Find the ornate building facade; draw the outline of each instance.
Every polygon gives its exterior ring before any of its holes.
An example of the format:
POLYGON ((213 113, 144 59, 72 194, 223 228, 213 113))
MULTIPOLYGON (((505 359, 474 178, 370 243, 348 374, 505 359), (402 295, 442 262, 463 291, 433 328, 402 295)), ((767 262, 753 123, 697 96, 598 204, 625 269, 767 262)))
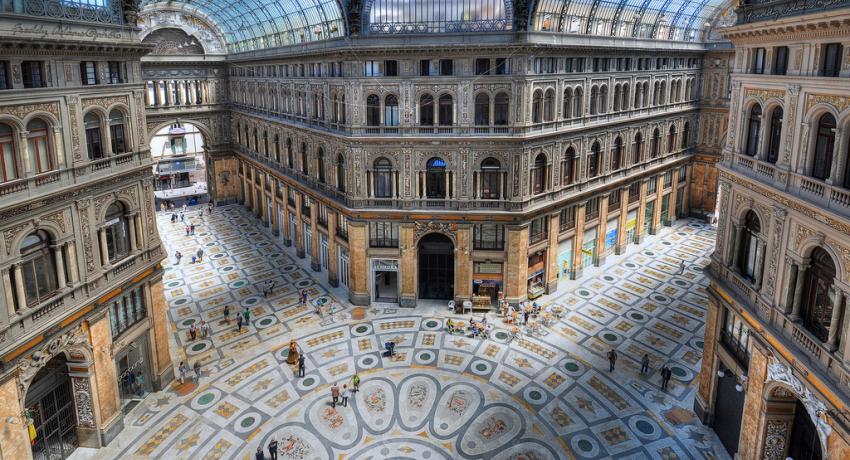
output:
POLYGON ((156 227, 140 58, 150 50, 124 22, 135 18, 132 11, 103 10, 90 17, 84 10, 63 4, 49 13, 15 3, 0 14, 0 144, 2 179, 0 186, 0 269, 2 280, 0 330, 0 457, 15 460, 45 455, 63 459, 77 446, 97 447, 107 444, 123 427, 122 405, 144 393, 164 387, 172 378, 165 302, 161 285, 163 252, 156 227))
POLYGON ((792 9, 784 2, 747 2, 738 9, 738 24, 720 31, 734 46, 729 129, 718 168, 720 186, 718 238, 710 269, 711 282, 705 348, 695 409, 705 422, 712 424, 729 452, 742 459, 829 458, 850 458, 850 326, 848 322, 848 256, 850 252, 850 210, 848 196, 848 121, 850 117, 850 57, 847 52, 850 41, 850 3, 842 2, 826 4, 799 2, 792 9))

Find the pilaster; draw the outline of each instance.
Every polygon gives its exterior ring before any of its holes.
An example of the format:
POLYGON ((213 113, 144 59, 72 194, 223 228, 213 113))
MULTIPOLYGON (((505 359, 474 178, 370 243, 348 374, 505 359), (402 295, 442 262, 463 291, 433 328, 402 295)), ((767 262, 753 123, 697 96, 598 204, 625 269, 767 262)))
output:
POLYGON ((528 265, 528 245, 529 229, 527 225, 520 227, 508 227, 507 232, 506 239, 508 251, 504 272, 505 300, 511 304, 515 304, 527 299, 528 265))
POLYGON ((318 220, 318 202, 315 200, 311 200, 310 209, 311 246, 310 247, 311 269, 316 272, 321 272, 321 263, 319 254, 320 252, 320 237, 317 224, 318 220))
POLYGON ((399 238, 401 258, 400 263, 400 280, 399 299, 401 307, 414 307, 416 304, 416 256, 415 225, 411 223, 399 224, 399 238))
POLYGON ((349 222, 349 252, 350 274, 349 300, 355 305, 370 305, 370 293, 368 285, 369 273, 368 259, 367 257, 368 241, 367 226, 365 222, 349 222))
POLYGON ((547 295, 557 291, 559 278, 560 268, 558 265, 558 245, 560 225, 559 214, 556 213, 549 216, 548 246, 547 251, 546 288, 547 295))
POLYGON ((584 233, 585 233, 586 207, 586 202, 581 203, 576 205, 576 216, 575 235, 573 239, 572 258, 572 279, 577 279, 581 277, 582 271, 583 258, 582 254, 584 233))
POLYGON ((454 293, 456 301, 461 302, 472 299, 472 273, 473 271, 471 253, 472 233, 472 226, 467 224, 458 227, 455 233, 457 242, 455 262, 455 278, 454 293))

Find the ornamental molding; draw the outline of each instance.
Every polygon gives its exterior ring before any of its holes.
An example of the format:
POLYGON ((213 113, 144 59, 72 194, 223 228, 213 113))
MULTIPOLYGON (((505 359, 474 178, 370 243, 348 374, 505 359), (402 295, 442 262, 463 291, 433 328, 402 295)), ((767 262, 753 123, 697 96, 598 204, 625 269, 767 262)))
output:
POLYGON ((74 377, 72 380, 72 386, 76 410, 78 425, 87 428, 96 428, 91 395, 91 388, 88 377, 74 377))
POLYGON ((771 356, 771 361, 767 368, 767 375, 765 383, 777 383, 787 386, 798 397, 805 407, 815 426, 826 458, 828 457, 828 447, 827 440, 832 432, 832 428, 826 420, 826 405, 815 396, 797 377, 793 375, 793 371, 787 366, 782 364, 775 356, 771 356))
POLYGON ((15 226, 11 228, 4 231, 3 234, 6 248, 6 252, 7 256, 11 255, 12 246, 12 242, 17 236, 22 231, 29 225, 29 221, 15 226))
POLYGON ((82 99, 82 105, 84 111, 94 106, 98 106, 107 109, 117 103, 123 104, 129 108, 129 95, 121 95, 119 96, 100 97, 92 98, 86 98, 82 99))
POLYGON ((785 96, 785 90, 769 89, 763 89, 747 88, 745 91, 745 98, 749 97, 753 97, 761 100, 762 101, 766 101, 772 98, 783 100, 785 96))
POLYGON ((850 107, 850 97, 832 95, 816 94, 807 94, 806 97, 805 113, 807 113, 817 104, 823 103, 835 108, 839 114, 850 107))
MULTIPOLYGON (((75 327, 51 339, 48 343, 37 350, 30 355, 19 360, 18 365, 17 383, 19 388, 19 397, 22 403, 25 398, 27 390, 32 380, 38 371, 51 359, 62 352, 68 351, 72 348, 83 346, 87 351, 89 339, 87 334, 82 325, 80 324, 75 327)), ((81 355, 86 356, 87 352, 81 355)))
POLYGON ((414 240, 417 241, 426 234, 431 233, 439 233, 445 235, 451 239, 454 244, 456 240, 455 236, 456 224, 445 223, 445 222, 440 223, 431 221, 426 223, 420 222, 416 222, 415 227, 414 240))
POLYGON ((59 102, 45 102, 47 103, 24 104, 5 106, 0 107, 0 113, 11 115, 22 120, 30 114, 34 112, 46 112, 51 114, 58 120, 60 119, 59 102))

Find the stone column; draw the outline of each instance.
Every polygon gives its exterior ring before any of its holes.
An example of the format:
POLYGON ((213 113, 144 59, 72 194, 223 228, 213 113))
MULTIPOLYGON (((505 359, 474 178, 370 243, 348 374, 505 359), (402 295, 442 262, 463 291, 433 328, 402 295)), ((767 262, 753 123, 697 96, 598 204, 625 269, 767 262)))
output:
POLYGON ((572 262, 572 279, 576 279, 581 277, 582 269, 582 255, 583 239, 585 231, 586 209, 586 201, 576 205, 576 215, 575 234, 573 239, 572 262))
POLYGON ((733 268, 737 269, 740 265, 740 247, 741 241, 743 237, 744 227, 738 224, 733 224, 734 229, 733 236, 733 240, 730 245, 730 249, 731 251, 728 258, 731 261, 733 268))
POLYGON ((25 395, 21 395, 15 378, 9 378, 0 384, 0 428, 0 455, 4 459, 27 459, 32 458, 32 448, 28 436, 27 427, 21 417, 22 410, 21 403, 25 395))
POLYGON ((529 229, 527 225, 520 227, 508 227, 506 230, 507 256, 503 271, 504 275, 504 284, 505 300, 511 304, 516 304, 527 299, 528 264, 528 245, 529 229))
POLYGON ((20 310, 27 306, 27 302, 24 288, 22 268, 20 264, 15 264, 13 270, 14 270, 15 286, 15 290, 17 301, 17 306, 16 310, 20 310))
POLYGON ((69 241, 66 246, 69 271, 71 285, 75 285, 79 280, 79 275, 76 254, 76 249, 74 241, 69 241))
POLYGON ((803 292, 805 277, 808 265, 798 264, 797 274, 794 291, 794 299, 792 312, 790 317, 793 321, 798 322, 802 319, 800 314, 802 303, 803 292))
POLYGON ((337 213, 334 211, 328 211, 328 218, 328 283, 333 287, 337 287, 339 283, 338 280, 338 249, 336 240, 337 218, 337 213))
POLYGON ((146 247, 145 238, 145 234, 142 228, 142 217, 140 213, 137 213, 134 217, 134 222, 136 229, 136 235, 137 245, 141 247, 146 247))
POLYGON ((170 324, 167 317, 168 305, 164 295, 164 289, 161 278, 151 280, 149 285, 150 301, 149 311, 152 318, 152 358, 153 388, 158 391, 164 389, 174 378, 174 367, 169 350, 170 324))
POLYGON ((129 232, 130 247, 131 253, 135 253, 137 251, 136 228, 136 221, 137 215, 132 215, 128 224, 129 232))
POLYGON ((715 350, 718 343, 719 330, 722 326, 721 307, 713 296, 709 296, 705 327, 703 358, 698 379, 698 387, 695 397, 694 408, 701 421, 705 424, 710 423, 713 418, 713 411, 715 404, 717 357, 715 350))
POLYGON ((117 370, 112 353, 112 343, 110 323, 107 313, 109 309, 103 309, 88 318, 89 332, 92 347, 94 375, 93 403, 100 420, 99 427, 101 438, 104 444, 108 444, 123 428, 123 416, 119 399, 117 370))
POLYGON ((295 231, 296 255, 300 258, 305 258, 304 237, 302 215, 302 205, 303 195, 300 193, 296 193, 295 198, 295 208, 296 220, 295 231))
POLYGON ((107 268, 110 266, 109 260, 108 248, 105 229, 102 228, 98 230, 99 237, 102 267, 107 268))
POLYGON ((760 239, 757 241, 758 253, 758 257, 756 261, 756 270, 754 280, 754 284, 757 289, 761 287, 763 278, 765 254, 767 246, 766 241, 760 239))
POLYGON ((4 298, 6 305, 8 316, 8 318, 12 318, 16 314, 15 301, 13 295, 10 268, 4 268, 2 271, 2 275, 4 298))
POLYGON ((600 200, 599 224, 597 228, 597 233, 596 237, 597 239, 596 250, 597 254, 595 266, 599 266, 603 264, 605 260, 606 246, 605 236, 607 232, 607 217, 608 211, 609 195, 605 194, 600 200))
POLYGON ((54 257, 55 269, 57 276, 57 283, 60 290, 66 288, 66 282, 65 269, 64 258, 62 252, 62 245, 55 245, 50 247, 54 257))
POLYGON ((639 206, 637 211, 637 215, 635 236, 636 240, 634 243, 639 244, 643 242, 645 236, 644 233, 645 220, 647 195, 647 181, 640 181, 640 197, 639 206))
POLYGON ((401 258, 400 262, 399 287, 400 307, 415 307, 417 298, 417 251, 415 235, 415 226, 411 223, 404 223, 399 225, 399 242, 401 258))
POLYGON ((628 187, 625 187, 620 190, 620 213, 618 223, 618 227, 617 244, 615 250, 615 254, 620 255, 624 253, 627 247, 628 243, 626 240, 627 229, 626 229, 628 217, 628 187))
POLYGON ((288 200, 289 196, 289 187, 284 185, 283 190, 283 225, 284 245, 288 247, 292 246, 292 241, 293 235, 291 235, 290 226, 290 217, 291 213, 289 209, 289 204, 288 200))
POLYGON ((834 155, 835 171, 830 175, 834 177, 834 184, 842 184, 849 179, 845 177, 845 171, 847 167, 847 162, 848 160, 846 155, 842 155, 841 152, 847 152, 848 150, 847 143, 848 141, 845 135, 845 128, 840 127, 835 130, 836 134, 834 155))
POLYGON ((56 154, 57 164, 57 169, 62 169, 66 166, 65 164, 64 143, 62 137, 62 128, 58 126, 53 128, 53 146, 55 150, 56 154))
POLYGON ((786 266, 787 274, 784 283, 782 287, 785 291, 785 295, 782 300, 781 298, 783 313, 790 314, 793 308, 794 296, 794 292, 792 288, 796 285, 796 282, 798 266, 793 261, 790 257, 786 257, 786 266))
POLYGON ((676 209, 678 194, 679 168, 673 169, 672 180, 672 187, 670 195, 668 213, 668 220, 667 225, 672 225, 676 221, 677 217, 676 213, 676 209))
POLYGON ((269 218, 267 210, 267 201, 266 180, 267 176, 265 172, 261 172, 260 176, 259 185, 259 192, 258 215, 261 219, 264 226, 268 227, 269 223, 269 218))
POLYGON ((250 182, 252 194, 252 211, 255 216, 261 217, 262 209, 260 202, 259 204, 260 193, 258 189, 259 182, 257 177, 258 173, 258 170, 254 170, 251 182, 250 182))
POLYGON ((559 279, 560 269, 557 262, 558 258, 559 234, 560 227, 559 220, 559 213, 549 215, 549 225, 548 238, 547 257, 546 280, 546 290, 547 294, 553 293, 557 291, 559 279))
POLYGON ((659 233, 663 198, 663 189, 664 181, 663 174, 658 174, 657 177, 655 207, 654 205, 652 220, 650 228, 650 234, 655 235, 659 233))
POLYGON ((831 352, 837 350, 838 340, 839 324, 844 306, 845 293, 840 289, 836 289, 833 301, 833 308, 830 323, 827 344, 827 349, 831 352))
POLYGON ((23 170, 20 176, 25 177, 34 175, 34 165, 32 164, 32 160, 29 153, 28 138, 29 131, 21 131, 19 134, 20 136, 18 144, 20 150, 22 161, 23 170))
POLYGON ((370 268, 368 262, 367 254, 368 246, 368 231, 366 222, 349 222, 349 264, 350 268, 349 299, 353 305, 370 305, 370 292, 368 284, 370 276, 369 272, 370 268))
POLYGON ((472 249, 472 226, 468 224, 463 226, 459 226, 456 232, 457 245, 456 249, 455 268, 454 296, 457 303, 472 299, 472 274, 473 270, 471 253, 472 249))
POLYGON ((279 213, 280 204, 277 197, 277 194, 273 192, 272 203, 272 213, 270 217, 270 220, 272 232, 275 237, 280 236, 279 213))
POLYGON ((315 200, 311 200, 310 209, 311 247, 310 249, 311 265, 312 270, 316 272, 321 272, 320 247, 320 237, 317 224, 318 220, 318 202, 315 200))
POLYGON ((764 387, 767 374, 768 359, 766 353, 755 340, 752 346, 749 367, 747 371, 748 379, 742 419, 738 455, 735 457, 747 460, 761 458, 760 452, 762 443, 761 436, 764 400, 764 387))

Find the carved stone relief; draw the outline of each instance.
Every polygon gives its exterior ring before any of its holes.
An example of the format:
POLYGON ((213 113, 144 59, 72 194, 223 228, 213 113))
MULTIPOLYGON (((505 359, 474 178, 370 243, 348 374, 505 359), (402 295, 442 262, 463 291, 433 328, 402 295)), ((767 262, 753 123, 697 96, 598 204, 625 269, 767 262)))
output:
POLYGON ((79 426, 87 428, 94 428, 95 424, 89 379, 85 377, 72 377, 73 394, 76 408, 77 422, 79 426))
POLYGON ((93 106, 98 106, 106 109, 114 104, 119 103, 129 106, 129 95, 118 95, 120 96, 99 97, 82 99, 82 105, 84 110, 89 108, 93 106))
POLYGON ((807 412, 816 428, 824 452, 827 452, 827 439, 832 432, 832 428, 826 420, 826 405, 816 397, 793 373, 791 369, 783 364, 773 355, 771 362, 768 366, 768 374, 766 379, 766 383, 775 382, 785 385, 791 389, 797 396, 805 407, 807 412))
POLYGON ((82 345, 87 345, 88 341, 88 335, 81 325, 79 325, 53 338, 47 343, 27 357, 20 359, 18 366, 17 382, 20 392, 20 397, 23 399, 31 381, 37 372, 52 358, 67 348, 82 345))
POLYGON ((850 107, 850 97, 833 95, 811 94, 807 94, 806 98, 805 113, 809 113, 812 107, 820 103, 823 103, 833 107, 840 113, 850 107))
POLYGON ((24 119, 28 115, 33 112, 38 111, 47 112, 59 119, 60 118, 59 111, 59 102, 45 102, 47 103, 25 104, 13 105, 0 107, 0 112, 14 116, 20 119, 24 119))
POLYGON ((449 237, 453 241, 455 241, 455 237, 453 225, 448 223, 440 223, 431 221, 429 222, 425 222, 417 221, 415 224, 415 240, 417 240, 426 234, 431 233, 441 233, 449 237))
POLYGON ((789 427, 789 422, 782 420, 768 420, 767 422, 763 455, 763 460, 783 460, 787 457, 785 456, 787 434, 789 427))

